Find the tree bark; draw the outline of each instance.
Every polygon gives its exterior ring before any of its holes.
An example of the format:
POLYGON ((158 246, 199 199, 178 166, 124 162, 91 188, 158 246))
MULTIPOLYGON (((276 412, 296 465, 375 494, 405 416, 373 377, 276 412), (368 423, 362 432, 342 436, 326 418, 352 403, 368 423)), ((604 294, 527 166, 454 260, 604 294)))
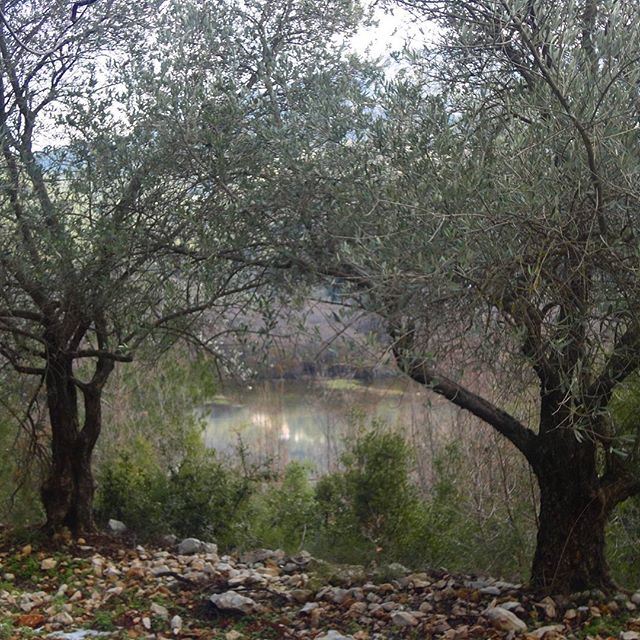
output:
POLYGON ((48 475, 41 489, 41 496, 47 518, 45 528, 51 534, 66 528, 76 535, 87 533, 95 529, 93 513, 94 482, 91 463, 92 455, 101 427, 101 386, 87 384, 83 390, 85 403, 84 426, 80 429, 77 387, 73 377, 72 359, 60 358, 49 363, 46 376, 47 400, 51 427, 52 457, 48 475))
POLYGON ((605 555, 605 528, 608 514, 600 493, 592 491, 590 487, 576 483, 559 488, 554 482, 540 481, 541 499, 537 543, 531 571, 531 587, 550 593, 570 593, 596 588, 608 591, 613 588, 605 555))
POLYGON ((531 587, 549 593, 568 593, 597 588, 608 591, 614 587, 605 556, 605 527, 611 509, 601 485, 597 467, 595 442, 587 437, 579 439, 571 426, 558 422, 559 411, 546 412, 543 407, 542 420, 534 467, 540 490, 540 506, 537 542, 531 573, 531 587))

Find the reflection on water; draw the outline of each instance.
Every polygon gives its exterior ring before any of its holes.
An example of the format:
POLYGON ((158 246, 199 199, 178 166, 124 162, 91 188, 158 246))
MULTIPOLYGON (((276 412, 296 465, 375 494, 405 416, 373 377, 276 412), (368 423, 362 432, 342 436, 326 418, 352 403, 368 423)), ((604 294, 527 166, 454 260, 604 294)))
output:
POLYGON ((361 425, 366 425, 377 419, 393 426, 399 426, 408 431, 431 421, 436 413, 441 426, 451 415, 447 405, 430 405, 431 394, 421 387, 405 379, 390 379, 366 385, 348 380, 287 380, 263 381, 244 387, 230 387, 204 407, 203 413, 206 421, 205 445, 228 453, 238 447, 239 439, 249 450, 263 460, 271 460, 278 468, 293 460, 313 462, 320 473, 332 469, 337 461, 345 439, 361 425))

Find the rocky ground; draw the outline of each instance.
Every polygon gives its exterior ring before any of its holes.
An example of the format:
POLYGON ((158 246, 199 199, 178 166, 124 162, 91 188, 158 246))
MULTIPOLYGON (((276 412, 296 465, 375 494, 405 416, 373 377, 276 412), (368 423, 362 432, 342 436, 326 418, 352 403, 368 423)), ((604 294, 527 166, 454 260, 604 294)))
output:
POLYGON ((393 564, 368 573, 360 566, 329 565, 304 553, 291 557, 280 551, 259 550, 239 556, 219 556, 215 545, 189 539, 168 548, 134 547, 120 540, 103 537, 89 540, 68 540, 54 547, 26 544, 17 549, 6 543, 0 552, 0 639, 45 638, 188 638, 233 640, 283 638, 312 638, 316 640, 370 640, 386 638, 441 638, 451 640, 474 638, 534 638, 546 640, 565 638, 601 638, 640 639, 640 594, 608 597, 599 592, 580 593, 570 597, 537 598, 519 585, 471 576, 451 575, 445 571, 414 572, 393 564))

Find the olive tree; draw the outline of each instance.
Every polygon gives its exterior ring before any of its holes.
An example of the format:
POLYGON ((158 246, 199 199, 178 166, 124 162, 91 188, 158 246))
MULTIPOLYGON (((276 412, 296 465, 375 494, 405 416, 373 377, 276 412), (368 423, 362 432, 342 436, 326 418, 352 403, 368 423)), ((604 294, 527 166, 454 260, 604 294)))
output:
POLYGON ((320 17, 315 3, 228 2, 121 2, 117 0, 71 3, 60 0, 41 10, 37 3, 15 1, 1 3, 0 56, 0 124, 2 192, 0 200, 0 359, 17 374, 32 377, 46 396, 50 431, 50 467, 41 492, 50 532, 66 526, 76 533, 93 529, 91 456, 102 428, 102 393, 115 365, 131 361, 145 345, 150 353, 185 335, 201 343, 207 340, 197 322, 220 317, 223 329, 230 311, 237 314, 266 279, 272 254, 267 250, 278 227, 277 200, 260 198, 263 176, 273 175, 273 140, 281 139, 286 105, 283 100, 286 86, 300 82, 310 59, 330 60, 324 43, 353 28, 360 12, 351 2, 322 3, 332 16, 324 39, 314 44, 307 33, 318 35, 320 17), (252 24, 260 35, 258 50, 253 32, 241 31, 252 24))
POLYGON ((507 0, 407 0, 401 4, 436 25, 426 50, 412 53, 398 79, 388 85, 375 110, 360 113, 360 132, 345 137, 325 153, 325 179, 341 182, 331 207, 306 221, 312 240, 304 250, 293 250, 302 269, 329 274, 350 285, 350 296, 387 320, 394 358, 409 377, 478 417, 510 441, 533 469, 540 489, 539 531, 531 575, 533 587, 560 592, 612 586, 605 557, 605 526, 616 505, 639 492, 640 422, 633 429, 617 423, 610 409, 617 390, 640 368, 639 139, 640 23, 637 5, 606 0, 562 2, 507 0))

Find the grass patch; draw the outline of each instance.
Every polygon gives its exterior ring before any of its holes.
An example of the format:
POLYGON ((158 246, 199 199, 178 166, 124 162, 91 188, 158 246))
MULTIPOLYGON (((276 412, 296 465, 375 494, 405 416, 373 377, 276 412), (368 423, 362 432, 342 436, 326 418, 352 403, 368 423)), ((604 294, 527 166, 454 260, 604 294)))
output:
POLYGON ((13 637, 15 632, 14 628, 12 624, 8 622, 0 622, 0 640, 8 640, 13 637))
POLYGON ((329 379, 320 381, 321 385, 330 390, 337 391, 344 391, 361 390, 366 388, 361 382, 351 379, 329 379))
POLYGON ((101 610, 103 611, 95 611, 92 623, 92 627, 99 631, 111 632, 117 630, 117 626, 115 623, 113 618, 114 616, 113 612, 109 611, 101 610))
POLYGON ((594 618, 587 624, 577 631, 576 636, 581 639, 601 635, 619 637, 620 633, 626 630, 626 624, 628 616, 623 615, 614 617, 608 616, 600 618, 594 618))
POLYGON ((38 583, 42 575, 40 567, 40 561, 33 555, 27 556, 14 556, 9 558, 6 562, 4 566, 3 572, 7 573, 11 573, 15 575, 16 581, 30 580, 38 583))

